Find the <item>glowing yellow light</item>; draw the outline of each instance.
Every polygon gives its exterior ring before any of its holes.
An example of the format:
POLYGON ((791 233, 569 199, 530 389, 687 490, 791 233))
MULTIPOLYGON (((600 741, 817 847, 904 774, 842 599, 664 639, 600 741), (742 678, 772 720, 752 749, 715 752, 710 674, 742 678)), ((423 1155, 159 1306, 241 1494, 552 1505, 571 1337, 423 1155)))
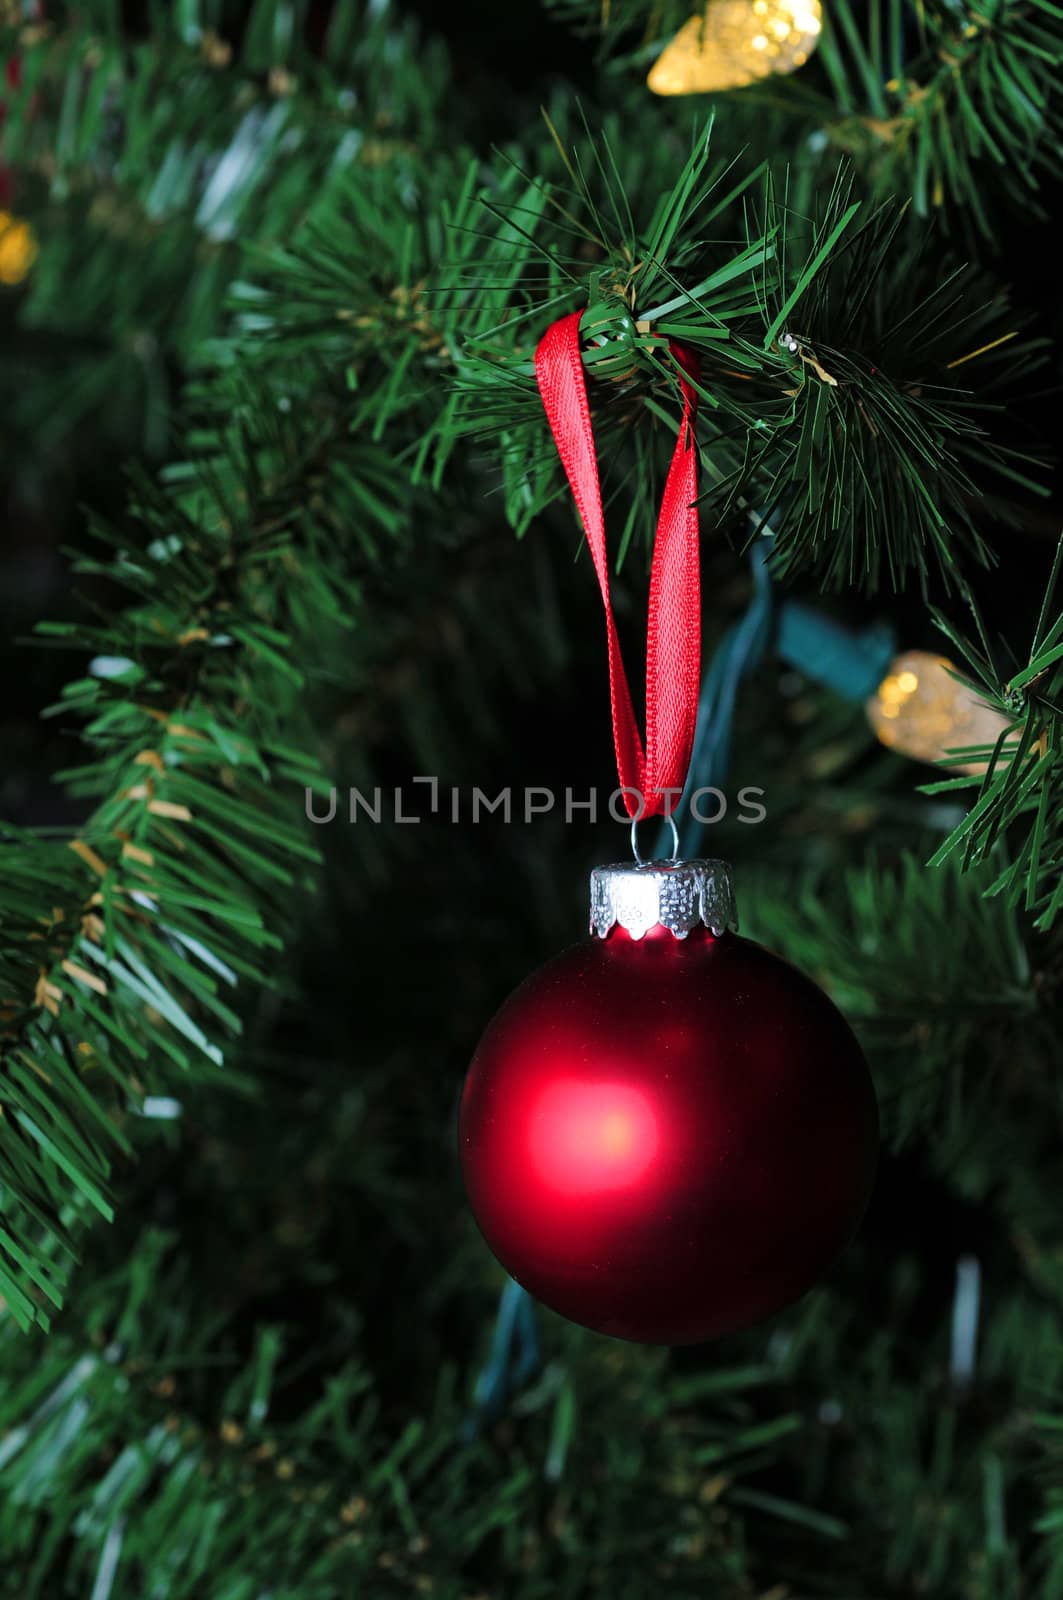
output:
POLYGON ((738 88, 775 73, 787 73, 804 64, 818 42, 822 19, 821 0, 710 0, 705 11, 690 18, 662 52, 648 75, 648 87, 661 96, 714 92, 738 88))
POLYGON ((898 656, 866 707, 872 727, 883 744, 910 757, 930 763, 946 762, 953 771, 980 774, 988 762, 954 763, 948 756, 948 751, 973 746, 992 748, 1010 721, 994 707, 985 703, 972 686, 950 675, 956 670, 946 658, 922 651, 907 651, 898 656))
POLYGON ((11 286, 17 284, 25 278, 37 256, 37 244, 30 224, 0 209, 0 283, 11 286))

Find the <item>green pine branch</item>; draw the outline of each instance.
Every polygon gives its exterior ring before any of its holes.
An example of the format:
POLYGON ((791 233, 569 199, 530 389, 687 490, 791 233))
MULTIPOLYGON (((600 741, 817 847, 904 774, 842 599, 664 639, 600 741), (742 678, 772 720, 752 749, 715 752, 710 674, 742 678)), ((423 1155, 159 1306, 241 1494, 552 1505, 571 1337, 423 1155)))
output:
POLYGON ((766 337, 791 348, 791 383, 763 396, 726 511, 740 511, 742 500, 771 512, 776 570, 785 578, 812 568, 832 587, 901 588, 914 575, 923 587, 935 567, 947 588, 962 587, 967 568, 993 560, 986 510, 1005 523, 1016 515, 1000 493, 1014 483, 1027 498, 1048 493, 1036 449, 1020 448, 1006 402, 1023 395, 1044 357, 1044 341, 1027 336, 1025 316, 1011 309, 1006 292, 932 251, 933 236, 910 226, 903 208, 888 206, 856 214, 851 175, 838 175, 832 196, 813 219, 791 218, 768 197, 764 215, 782 214, 779 249, 788 271, 766 307, 773 315, 766 337))
POLYGON ((1060 541, 1031 646, 1025 663, 1005 662, 987 638, 976 611, 977 643, 964 637, 941 615, 937 622, 967 663, 981 696, 1008 720, 994 747, 974 752, 986 765, 982 778, 956 777, 926 787, 925 793, 978 789, 968 812, 931 858, 931 867, 955 856, 965 868, 996 861, 998 870, 985 891, 1033 915, 1035 927, 1051 929, 1063 906, 1063 613, 1053 616, 1063 555, 1060 541))
MULTIPOLYGON (((863 210, 842 176, 820 214, 801 219, 790 195, 699 133, 663 190, 657 161, 622 171, 608 141, 572 149, 566 124, 555 116, 556 149, 532 172, 518 152, 487 167, 461 150, 390 149, 387 164, 338 175, 311 197, 290 243, 249 252, 221 331, 193 348, 185 458, 169 467, 165 489, 137 480, 133 520, 81 568, 125 587, 132 603, 98 628, 52 631, 56 642, 89 650, 92 665, 63 699, 87 724, 90 760, 67 776, 71 793, 94 806, 77 851, 15 839, 4 925, 5 1120, 1 1124, 4 1291, 21 1322, 45 1321, 60 1298, 84 1217, 109 1210, 108 1167, 125 1134, 129 1106, 189 1075, 216 1073, 238 1021, 237 980, 257 981, 276 944, 271 929, 313 853, 292 820, 288 793, 316 780, 304 702, 313 681, 335 681, 327 646, 351 623, 386 552, 402 562, 417 546, 418 518, 445 521, 492 490, 518 532, 564 492, 533 381, 533 343, 548 317, 584 304, 585 352, 610 504, 622 507, 618 555, 651 530, 678 397, 666 341, 678 338, 701 352, 703 478, 710 508, 772 510, 779 564, 839 581, 864 564, 873 581, 963 566, 985 552, 972 512, 976 456, 1000 470, 1016 470, 984 424, 1000 397, 983 373, 1021 379, 1034 352, 961 280, 929 294, 916 269, 891 277, 889 267, 919 261, 903 215, 863 210), (840 503, 858 505, 862 521, 835 522, 840 503)), ((1051 806, 1032 771, 1042 817, 1030 838, 1040 915, 1050 921, 1051 806)), ((42 117, 33 134, 47 143, 63 125, 42 117)), ((1052 668, 1055 632, 1033 659, 1052 668)))
POLYGON ((621 559, 636 529, 648 540, 679 391, 667 341, 681 341, 701 357, 699 437, 707 508, 729 521, 745 520, 750 509, 772 517, 777 571, 788 577, 812 570, 827 584, 900 587, 913 575, 924 586, 935 569, 949 586, 961 585, 967 565, 988 561, 985 492, 1017 483, 1025 494, 1042 493, 1036 456, 1010 440, 1005 398, 1022 392, 1042 353, 1000 291, 991 294, 975 275, 930 262, 925 234, 901 208, 865 209, 847 172, 838 173, 826 201, 806 217, 760 168, 747 170, 715 155, 715 132, 701 131, 674 183, 645 214, 627 187, 608 139, 561 152, 569 180, 516 207, 488 198, 490 210, 511 232, 515 282, 503 315, 482 334, 465 337, 456 355, 456 397, 435 426, 443 452, 470 433, 495 454, 509 518, 519 533, 564 490, 534 381, 534 344, 547 320, 584 305, 584 356, 607 499, 622 506, 616 545, 621 559))
POLYGON ((931 1123, 937 1125, 942 1164, 947 1168, 950 1155, 969 1148, 1001 1087, 985 1067, 987 1058, 1007 1060, 1012 1083, 1022 1080, 1021 1059, 1027 1062, 1031 1085, 1039 1082, 1039 1063, 1052 1035, 1054 994, 1038 973, 1040 955, 1018 911, 1000 898, 987 895, 993 876, 988 870, 963 875, 955 861, 930 871, 919 856, 909 851, 895 861, 874 857, 835 876, 817 870, 793 883, 753 880, 746 923, 754 936, 791 957, 824 984, 861 1034, 875 1067, 886 1136, 895 1147, 905 1144, 931 1123), (1025 1044, 1019 1053, 1012 1044, 994 1057, 991 1040, 1012 1041, 1020 1034, 1025 1044))
MULTIPOLYGON (((728 128, 741 129, 755 151, 770 152, 772 138, 786 149, 788 161, 815 171, 842 152, 855 162, 869 191, 878 197, 911 199, 919 217, 942 214, 951 231, 974 232, 989 241, 1000 234, 1002 200, 1016 215, 1045 217, 1040 191, 1063 176, 1063 10, 1051 0, 980 0, 912 6, 904 0, 871 0, 857 8, 848 0, 825 0, 819 49, 802 71, 790 77, 775 76, 713 98, 728 128)), ((643 77, 661 49, 699 7, 679 0, 548 0, 550 7, 579 33, 594 38, 612 79, 643 77)))
MULTIPOLYGON (((146 1099, 225 1066, 239 1021, 239 985, 264 981, 297 885, 317 856, 302 827, 302 790, 320 782, 309 720, 312 691, 352 680, 373 655, 340 643, 393 582, 383 557, 401 564, 419 551, 418 529, 431 515, 445 524, 423 573, 430 586, 449 554, 455 586, 464 568, 453 558, 469 545, 466 467, 454 460, 444 494, 414 485, 436 470, 422 455, 427 425, 448 399, 439 375, 465 305, 459 293, 445 321, 431 321, 423 285, 446 247, 446 227, 420 203, 426 169, 418 156, 400 152, 388 163, 317 189, 300 242, 251 255, 232 300, 229 332, 198 344, 184 401, 188 423, 184 457, 167 468, 163 487, 136 476, 129 520, 123 528, 97 527, 97 551, 76 557, 76 571, 124 589, 127 609, 93 627, 44 627, 47 640, 91 655, 87 674, 68 687, 58 711, 85 721, 89 759, 64 776, 69 793, 94 807, 75 849, 15 839, 2 957, 7 1118, 0 1126, 3 1180, 0 1282, 19 1322, 46 1321, 58 1303, 89 1213, 110 1214, 110 1159, 129 1145, 129 1122, 146 1099), (393 199, 400 170, 412 180, 404 204, 393 199)), ((437 191, 456 236, 477 207, 474 169, 460 152, 437 163, 437 191)), ((493 247, 499 271, 507 269, 507 239, 493 247)), ((527 612, 535 626, 551 599, 527 612)))
POLYGON ((837 1526, 783 1499, 749 1510, 727 1509, 728 1490, 778 1457, 801 1427, 770 1363, 727 1363, 702 1378, 669 1372, 665 1353, 618 1349, 604 1366, 595 1342, 574 1328, 563 1330, 557 1358, 519 1400, 516 1441, 492 1433, 464 1446, 458 1442, 469 1404, 450 1365, 438 1375, 429 1409, 396 1428, 376 1392, 373 1373, 355 1355, 332 1369, 320 1393, 294 1409, 289 1394, 298 1369, 277 1326, 258 1326, 250 1343, 223 1313, 203 1303, 166 1234, 148 1230, 123 1262, 94 1279, 44 1347, 0 1327, 5 1383, 0 1409, 0 1534, 9 1550, 23 1550, 18 1593, 37 1600, 76 1586, 114 1600, 132 1600, 163 1581, 172 1600, 217 1593, 272 1593, 282 1600, 321 1600, 352 1588, 387 1596, 429 1591, 478 1570, 512 1576, 506 1592, 531 1600, 560 1581, 586 1589, 621 1585, 633 1561, 685 1576, 669 1592, 691 1597, 705 1582, 725 1583, 740 1555, 743 1518, 803 1523, 813 1552, 838 1538, 837 1526), (614 1448, 623 1437, 639 1437, 638 1451, 614 1448))
POLYGON ((959 7, 941 3, 919 8, 917 35, 902 0, 873 0, 859 17, 847 0, 829 0, 820 57, 832 97, 844 114, 833 135, 839 143, 856 143, 884 190, 909 194, 919 215, 928 217, 941 210, 953 225, 965 226, 969 219, 984 238, 993 239, 1001 225, 1001 199, 1022 216, 1045 215, 1038 196, 1042 187, 1063 177, 1063 11, 1050 0, 977 0, 959 7))
POLYGON ((197 361, 207 340, 222 331, 226 294, 248 246, 285 243, 324 190, 355 167, 369 174, 406 169, 421 146, 431 149, 447 80, 446 53, 387 11, 347 0, 333 6, 323 62, 310 52, 305 36, 308 6, 259 2, 236 42, 225 36, 225 7, 211 3, 152 8, 145 36, 131 40, 110 0, 93 0, 83 7, 50 7, 47 22, 0 30, 0 61, 18 59, 19 86, 5 91, 0 162, 19 171, 18 205, 31 216, 40 251, 20 297, 18 338, 4 355, 14 420, 43 457, 69 443, 85 420, 106 418, 117 444, 159 456, 172 444, 175 365, 197 361), (416 86, 405 69, 414 57, 419 65, 416 86), (48 374, 27 383, 26 368, 48 374))
POLYGON ((0 1328, 5 1384, 0 1410, 0 1535, 21 1560, 18 1594, 38 1600, 70 1588, 130 1600, 161 1582, 174 1600, 214 1591, 319 1600, 351 1587, 386 1596, 437 1590, 465 1594, 470 1577, 498 1583, 522 1600, 568 1585, 576 1592, 621 1593, 633 1568, 684 1600, 706 1591, 761 1594, 783 1565, 802 1592, 816 1593, 828 1569, 836 1586, 856 1592, 874 1561, 897 1591, 962 1584, 978 1600, 1015 1600, 1052 1591, 1040 1585, 1054 1545, 1056 1497, 1048 1480, 1040 1535, 1010 1508, 1038 1503, 1030 1466, 1051 1466, 1049 1423, 1030 1402, 1063 1377, 1056 1314, 1025 1286, 985 1309, 977 1335, 977 1371, 962 1379, 951 1373, 946 1323, 929 1341, 919 1321, 925 1284, 909 1258, 880 1268, 873 1308, 826 1289, 785 1314, 770 1345, 684 1372, 665 1353, 618 1344, 603 1363, 600 1341, 549 1317, 550 1361, 518 1398, 506 1423, 462 1444, 467 1385, 449 1364, 432 1375, 426 1404, 393 1418, 359 1353, 322 1364, 324 1382, 309 1396, 299 1391, 300 1353, 275 1323, 245 1328, 203 1299, 171 1236, 149 1228, 120 1261, 99 1272, 44 1346, 0 1328))
POLYGON ((11 840, 3 900, 3 1180, 0 1283, 18 1322, 47 1321, 76 1251, 78 1225, 91 1210, 110 1216, 107 1176, 111 1154, 129 1143, 123 1130, 130 1112, 162 1087, 223 1067, 223 1040, 240 1028, 231 995, 239 980, 256 982, 281 941, 273 929, 301 873, 317 856, 292 812, 291 794, 319 781, 311 758, 290 737, 305 680, 292 662, 290 626, 302 611, 318 629, 343 611, 335 577, 298 537, 290 509, 306 464, 271 484, 260 481, 251 449, 246 450, 242 503, 218 496, 211 517, 193 521, 147 483, 139 485, 139 544, 123 539, 102 569, 135 597, 125 612, 97 629, 46 625, 46 637, 93 651, 86 676, 69 685, 60 710, 84 718, 91 759, 67 777, 71 792, 97 803, 70 845, 11 840), (304 590, 295 606, 285 603, 290 584, 304 590))

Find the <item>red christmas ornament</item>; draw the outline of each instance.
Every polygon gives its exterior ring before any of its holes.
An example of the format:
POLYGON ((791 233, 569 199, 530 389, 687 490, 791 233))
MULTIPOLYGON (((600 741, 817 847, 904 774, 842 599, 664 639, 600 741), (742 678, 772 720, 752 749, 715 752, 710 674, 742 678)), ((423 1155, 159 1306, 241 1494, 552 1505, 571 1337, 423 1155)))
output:
POLYGON ((827 1269, 855 1232, 870 1195, 878 1144, 876 1103, 866 1062, 851 1030, 826 994, 787 962, 727 928, 734 918, 729 869, 720 862, 653 862, 597 869, 592 875, 592 938, 560 954, 521 985, 490 1024, 468 1072, 461 1106, 460 1151, 469 1201, 488 1244, 516 1281, 554 1310, 599 1332, 646 1343, 691 1344, 753 1323, 798 1298, 827 1269))

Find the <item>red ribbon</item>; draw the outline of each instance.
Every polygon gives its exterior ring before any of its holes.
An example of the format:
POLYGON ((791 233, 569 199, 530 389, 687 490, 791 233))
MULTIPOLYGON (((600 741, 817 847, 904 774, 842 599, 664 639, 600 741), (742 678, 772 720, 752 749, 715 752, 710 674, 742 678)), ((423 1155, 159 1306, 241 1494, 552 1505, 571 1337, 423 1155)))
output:
POLYGON ((611 604, 604 521, 596 452, 580 348, 580 311, 555 321, 543 337, 536 351, 535 368, 542 401, 587 537, 606 613, 612 718, 617 767, 629 816, 656 816, 666 811, 666 790, 681 792, 685 784, 696 724, 700 667, 700 588, 695 445, 696 393, 687 379, 698 377, 697 357, 683 346, 669 344, 679 367, 684 406, 677 442, 665 485, 655 538, 649 600, 646 681, 646 745, 644 750, 635 717, 611 604))

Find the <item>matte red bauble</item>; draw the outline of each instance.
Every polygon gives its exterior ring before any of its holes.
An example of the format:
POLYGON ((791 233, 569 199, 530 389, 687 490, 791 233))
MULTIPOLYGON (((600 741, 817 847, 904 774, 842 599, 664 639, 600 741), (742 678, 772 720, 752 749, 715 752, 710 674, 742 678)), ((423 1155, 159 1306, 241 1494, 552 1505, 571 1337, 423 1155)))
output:
POLYGON ((689 1344, 752 1324, 796 1299, 828 1268, 856 1230, 869 1198, 879 1143, 876 1104, 867 1065, 854 1035, 826 994, 787 962, 734 932, 729 869, 722 863, 699 861, 599 868, 592 875, 592 938, 560 954, 521 985, 490 1024, 469 1070, 461 1105, 460 1152, 469 1201, 489 1246, 516 1281, 556 1312, 600 1332, 639 1342, 689 1344))

